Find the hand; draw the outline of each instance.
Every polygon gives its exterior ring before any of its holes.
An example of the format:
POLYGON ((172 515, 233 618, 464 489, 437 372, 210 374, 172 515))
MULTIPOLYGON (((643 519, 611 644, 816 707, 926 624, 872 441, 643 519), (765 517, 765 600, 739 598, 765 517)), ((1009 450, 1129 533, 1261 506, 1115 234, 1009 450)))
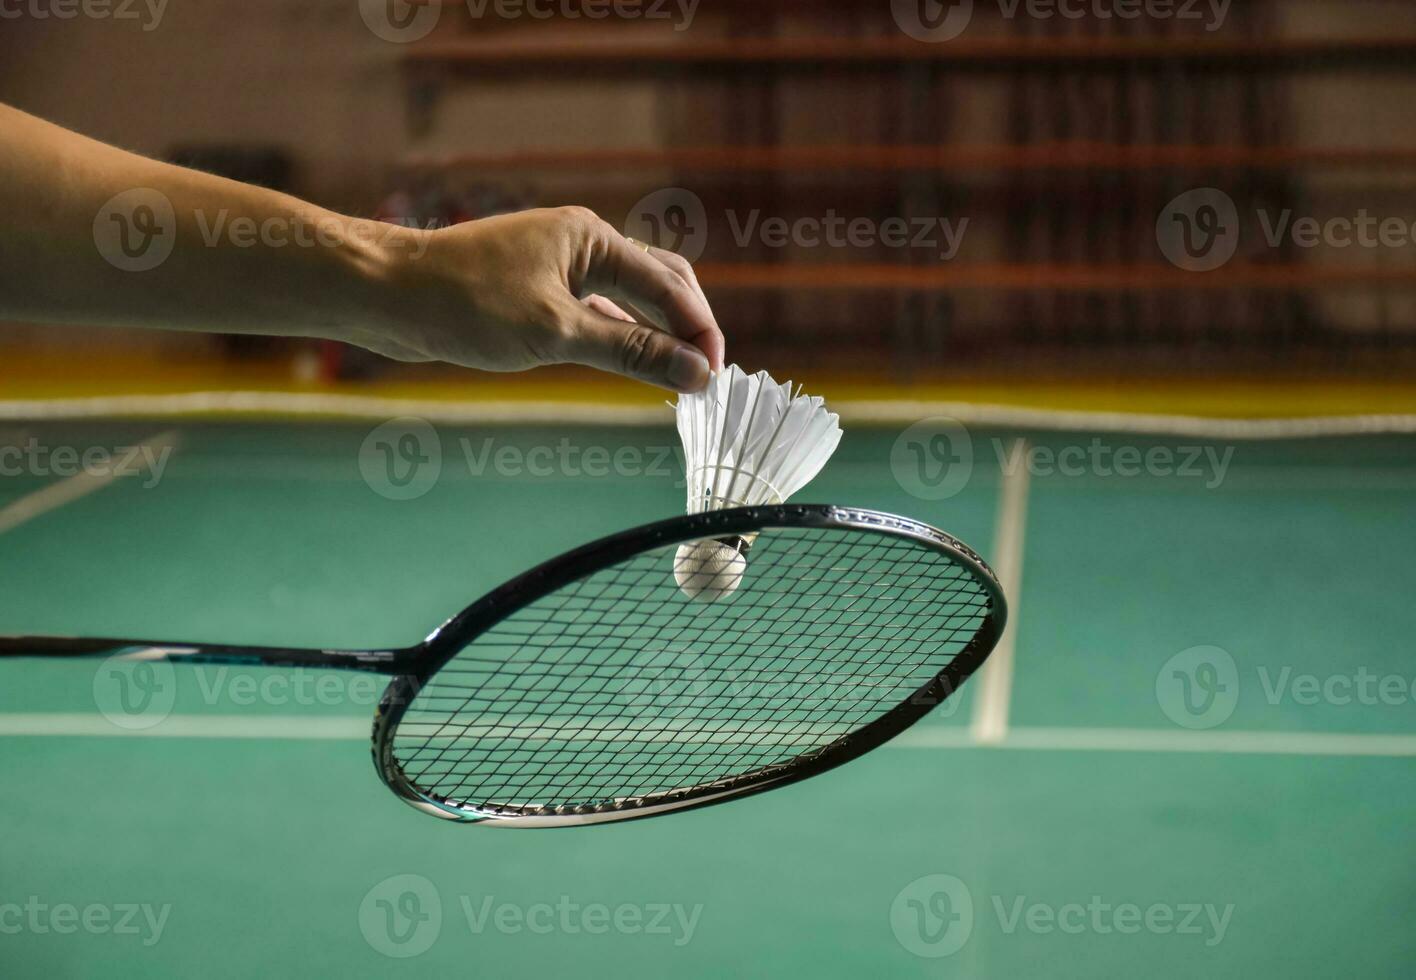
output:
POLYGON ((388 299, 377 319, 354 330, 348 340, 400 360, 437 360, 494 371, 518 371, 545 364, 576 362, 684 392, 702 390, 710 372, 723 367, 724 339, 689 263, 671 252, 639 248, 585 208, 528 211, 484 219, 430 232, 413 230, 387 271, 388 299))

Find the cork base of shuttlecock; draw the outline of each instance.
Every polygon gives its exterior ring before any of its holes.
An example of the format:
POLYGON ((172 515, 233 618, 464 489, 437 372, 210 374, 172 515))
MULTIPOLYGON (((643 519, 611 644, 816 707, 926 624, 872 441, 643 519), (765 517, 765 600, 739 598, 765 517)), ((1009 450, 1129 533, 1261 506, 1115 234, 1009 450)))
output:
POLYGON ((747 567, 746 559, 740 550, 732 545, 715 539, 705 539, 681 544, 676 551, 674 561, 674 576, 681 592, 691 600, 708 603, 719 601, 731 594, 740 586, 747 567))

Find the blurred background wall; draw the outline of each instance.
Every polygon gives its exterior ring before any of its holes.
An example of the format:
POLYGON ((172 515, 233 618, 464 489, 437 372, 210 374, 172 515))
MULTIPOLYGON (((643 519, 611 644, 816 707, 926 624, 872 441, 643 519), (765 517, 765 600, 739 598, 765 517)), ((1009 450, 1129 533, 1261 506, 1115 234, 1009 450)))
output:
MULTIPOLYGON (((958 37, 920 42, 905 27, 965 5, 852 0, 704 0, 693 10, 649 0, 636 16, 585 17, 586 3, 542 2, 550 18, 464 0, 420 7, 348 0, 172 0, 160 11, 134 4, 131 18, 24 14, 0 20, 0 100, 136 152, 210 165, 232 151, 285 157, 288 189, 335 209, 430 225, 523 206, 586 203, 618 227, 692 254, 742 362, 913 378, 973 371, 1028 373, 1198 372, 1387 374, 1409 371, 1416 334, 1416 241, 1390 247, 1269 244, 1259 216, 1416 219, 1416 5, 1392 0, 1237 0, 1184 18, 1096 16, 1045 15, 999 2, 977 2, 958 37), (1240 236, 1235 256, 1208 272, 1179 267, 1166 256, 1156 228, 1171 201, 1196 188, 1215 188, 1234 204, 1240 236), (831 215, 870 222, 946 222, 966 229, 955 255, 934 247, 818 243, 802 232, 831 215), (775 217, 792 229, 782 245, 767 240, 760 223, 775 217)), ((202 337, 10 326, 0 342, 10 347, 64 345, 77 354, 115 345, 201 353, 224 349, 202 337)))

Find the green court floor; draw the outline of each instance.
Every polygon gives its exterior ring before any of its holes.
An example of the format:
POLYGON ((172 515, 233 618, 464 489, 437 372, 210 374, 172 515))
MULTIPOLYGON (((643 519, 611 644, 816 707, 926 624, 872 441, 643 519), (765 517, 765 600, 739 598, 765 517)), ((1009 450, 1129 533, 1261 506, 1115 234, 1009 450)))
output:
MULTIPOLYGON (((534 832, 453 826, 416 813, 382 788, 365 742, 378 687, 361 678, 229 668, 176 668, 153 689, 100 663, 0 662, 0 977, 488 976, 861 977, 1410 977, 1416 961, 1416 603, 1416 441, 1388 438, 1221 444, 1191 439, 972 431, 966 452, 932 458, 900 446, 900 428, 853 428, 827 470, 801 498, 897 511, 948 529, 993 558, 1005 484, 1027 505, 1001 513, 1022 532, 1011 679, 988 677, 1007 709, 1002 742, 977 741, 983 677, 897 741, 819 779, 719 807, 612 827, 534 832), (1120 448, 1152 463, 1148 473, 1116 473, 1120 448), (1018 436, 1027 436, 1030 464, 1014 466, 1018 436)), ((371 425, 169 423, 1 423, 0 633, 88 634, 338 647, 409 644, 499 581, 583 541, 683 509, 672 429, 437 426, 432 445, 371 436, 371 425), (113 449, 173 446, 162 469, 86 482, 52 458, 55 447, 113 449), (379 440, 402 454, 385 470, 379 440)))

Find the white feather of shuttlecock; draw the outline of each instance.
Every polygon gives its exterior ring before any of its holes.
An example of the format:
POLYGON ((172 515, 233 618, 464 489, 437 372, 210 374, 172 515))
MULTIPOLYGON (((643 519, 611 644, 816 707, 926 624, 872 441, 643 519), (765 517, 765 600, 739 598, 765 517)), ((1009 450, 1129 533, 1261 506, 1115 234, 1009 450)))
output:
POLYGON ((713 376, 704 391, 680 396, 676 405, 677 425, 684 447, 687 482, 687 511, 693 513, 743 506, 781 503, 812 480, 834 453, 842 435, 837 414, 826 410, 823 398, 794 393, 790 383, 778 384, 764 371, 749 376, 734 364, 713 376))

